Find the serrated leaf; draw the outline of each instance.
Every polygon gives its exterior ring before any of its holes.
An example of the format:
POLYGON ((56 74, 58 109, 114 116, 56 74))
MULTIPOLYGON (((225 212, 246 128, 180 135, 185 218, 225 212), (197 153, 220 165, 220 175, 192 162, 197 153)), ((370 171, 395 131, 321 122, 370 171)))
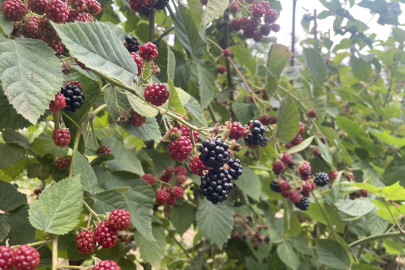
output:
POLYGON ((393 201, 402 200, 400 201, 405 200, 405 189, 398 183, 400 182, 396 182, 395 184, 381 188, 381 194, 385 196, 385 200, 395 200, 393 201))
POLYGON ((202 26, 205 26, 212 21, 217 17, 222 14, 229 5, 229 2, 221 0, 211 0, 207 2, 207 6, 205 10, 205 12, 202 19, 202 26))
POLYGON ((6 35, 9 35, 13 30, 13 26, 12 21, 5 17, 2 9, 2 5, 6 0, 0 0, 0 25, 6 35))
POLYGON ((367 198, 363 198, 354 200, 350 200, 346 198, 347 199, 342 199, 337 201, 334 205, 342 212, 351 216, 355 216, 356 217, 365 215, 370 212, 374 210, 375 208, 374 204, 367 198))
POLYGON ((200 97, 200 101, 202 109, 204 109, 208 107, 213 100, 214 98, 216 86, 215 87, 215 82, 217 77, 217 73, 216 68, 213 63, 209 62, 201 63, 198 61, 197 63, 198 81, 200 91, 199 93, 200 97))
POLYGON ((194 97, 190 96, 190 97, 189 101, 185 104, 184 105, 185 107, 202 125, 207 126, 208 126, 207 122, 204 116, 204 114, 199 103, 194 97))
POLYGON ((317 118, 321 124, 323 123, 327 110, 327 103, 326 96, 322 95, 319 96, 314 98, 313 97, 312 101, 314 105, 314 108, 316 112, 317 118))
POLYGON ((43 42, 39 40, 21 38, 17 38, 13 40, 0 36, 0 74, 3 90, 8 99, 9 103, 16 109, 15 110, 34 125, 49 106, 50 101, 53 100, 55 95, 62 84, 63 78, 59 61, 54 51, 43 42))
POLYGON ((11 184, 0 180, 0 210, 7 212, 11 211, 17 208, 21 205, 27 202, 27 197, 26 195, 21 193, 11 184))
POLYGON ((105 154, 107 153, 103 154, 102 154, 98 156, 93 160, 91 160, 93 161, 89 164, 93 167, 99 166, 100 165, 105 161, 113 160, 114 158, 114 156, 110 154, 105 154))
POLYGON ((303 54, 305 62, 306 65, 312 77, 319 85, 323 84, 326 78, 326 68, 324 60, 318 51, 312 48, 304 48, 303 50, 303 54))
POLYGON ((160 140, 162 138, 158 123, 157 122, 155 118, 147 118, 144 124, 140 127, 134 127, 136 126, 129 124, 131 123, 124 123, 121 125, 124 129, 126 131, 130 134, 135 136, 144 141, 156 140, 160 140))
POLYGON ((230 49, 233 56, 238 59, 239 63, 243 64, 244 65, 249 69, 252 74, 256 74, 256 67, 257 63, 252 54, 251 50, 247 48, 243 48, 240 46, 237 45, 227 48, 230 49))
POLYGON ((377 130, 373 130, 373 131, 370 130, 373 136, 377 138, 388 145, 394 145, 398 148, 403 148, 401 147, 405 146, 405 140, 402 138, 392 137, 394 136, 389 135, 386 131, 382 132, 378 132, 377 130))
POLYGON ((232 230, 233 224, 233 214, 231 210, 224 204, 219 204, 215 205, 208 201, 209 200, 204 199, 200 203, 197 210, 196 215, 197 226, 204 237, 209 239, 211 243, 215 243, 218 247, 222 248, 222 246, 227 240, 230 236, 232 230))
POLYGON ((186 111, 183 106, 181 101, 180 100, 178 93, 171 78, 169 76, 168 78, 168 88, 170 93, 168 105, 169 109, 170 109, 178 113, 183 116, 185 115, 186 111))
POLYGON ((106 145, 110 148, 111 152, 115 159, 107 162, 109 169, 113 171, 125 171, 134 173, 140 175, 144 174, 141 163, 134 152, 126 149, 124 145, 115 138, 110 137, 105 140, 106 145))
POLYGON ((31 123, 21 115, 17 113, 17 112, 14 108, 9 102, 2 89, 2 87, 0 84, 0 129, 7 129, 9 128, 14 130, 21 129, 26 127, 31 126, 31 123))
POLYGON ((172 51, 171 52, 169 45, 167 50, 168 52, 167 66, 167 70, 168 78, 171 78, 169 79, 174 80, 175 76, 176 62, 175 56, 172 51))
POLYGON ((160 262, 164 256, 165 252, 166 242, 165 235, 163 227, 156 225, 152 225, 153 236, 156 241, 151 241, 149 240, 139 233, 139 231, 135 232, 134 238, 137 245, 139 247, 141 256, 144 262, 147 262, 158 268, 160 262))
POLYGON ((98 214, 105 214, 106 212, 110 212, 114 210, 115 209, 124 209, 128 208, 123 195, 117 191, 115 190, 108 190, 97 193, 93 196, 94 204, 94 208, 93 210, 98 214))
POLYGON ((315 136, 311 136, 298 145, 294 146, 289 149, 288 148, 285 152, 292 154, 295 153, 299 152, 307 148, 312 142, 315 136))
POLYGON ((386 253, 395 254, 399 255, 404 253, 402 244, 392 239, 384 239, 383 243, 385 248, 386 253))
POLYGON ((190 205, 189 203, 184 202, 180 205, 174 205, 171 211, 170 215, 170 219, 177 232, 182 236, 190 227, 194 221, 196 208, 190 205))
POLYGON ((380 189, 368 183, 347 183, 347 185, 348 185, 360 188, 368 191, 375 194, 379 194, 380 193, 380 189))
POLYGON ((318 256, 320 262, 331 268, 338 270, 348 270, 350 267, 350 259, 347 253, 341 245, 335 241, 331 240, 321 239, 316 239, 315 242, 316 249, 318 256))
POLYGON ((78 218, 83 208, 82 207, 83 194, 80 181, 80 175, 76 175, 75 177, 66 179, 47 188, 42 192, 38 199, 32 202, 29 213, 31 224, 37 229, 56 234, 65 234, 74 228, 79 222, 78 218))
POLYGON ((149 118, 150 117, 154 117, 158 114, 158 110, 151 106, 150 103, 149 103, 138 97, 132 94, 128 93, 128 99, 131 106, 135 111, 144 116, 149 118))
POLYGON ((241 124, 244 125, 248 123, 248 121, 254 118, 255 114, 253 111, 253 109, 254 105, 250 104, 240 103, 232 103, 231 107, 235 115, 241 124))
POLYGON ((239 188, 249 196, 258 201, 260 196, 262 185, 259 178, 257 174, 255 174, 253 170, 247 167, 243 168, 243 173, 235 183, 239 188))
POLYGON ((97 185, 97 178, 92 168, 86 158, 84 158, 80 152, 78 151, 77 150, 73 156, 74 176, 79 175, 81 174, 80 178, 82 189, 90 193, 94 193, 101 190, 97 185))
POLYGON ((321 155, 324 160, 330 164, 333 164, 333 158, 332 154, 327 146, 318 138, 316 138, 318 146, 321 152, 321 155))
POLYGON ((299 259, 297 255, 290 244, 284 242, 277 246, 277 252, 278 256, 283 263, 294 270, 298 269, 299 263, 299 259))
POLYGON ((370 211, 366 216, 366 223, 371 235, 375 235, 384 233, 389 223, 389 221, 380 217, 376 212, 377 211, 370 211))
POLYGON ((130 54, 124 46, 122 42, 106 23, 94 22, 77 22, 68 24, 52 24, 64 44, 71 54, 73 55, 88 68, 95 70, 104 74, 111 78, 115 79, 129 87, 133 87, 133 82, 138 71, 137 67, 130 54))
POLYGON ((268 54, 267 67, 271 73, 273 75, 277 77, 277 80, 286 66, 286 65, 288 61, 291 57, 291 52, 290 52, 288 47, 280 44, 276 44, 271 47, 271 48, 268 54))
POLYGON ((35 236, 35 229, 29 221, 28 214, 28 205, 24 205, 20 207, 10 212, 9 212, 8 216, 11 221, 11 228, 9 236, 10 240, 9 243, 11 246, 16 245, 20 245, 35 241, 34 240, 35 236))
POLYGON ((277 133, 276 137, 283 143, 287 143, 294 139, 297 135, 300 129, 299 122, 300 122, 300 118, 298 110, 292 97, 288 95, 281 101, 280 106, 278 110, 277 117, 277 133))
POLYGON ((3 241, 9 233, 11 229, 11 221, 6 214, 0 214, 0 242, 4 242, 3 241))
POLYGON ((325 218, 319 205, 315 203, 311 203, 308 209, 305 213, 309 215, 309 216, 325 225, 328 225, 328 221, 329 220, 330 221, 332 225, 336 226, 336 230, 339 232, 343 233, 344 231, 344 224, 341 218, 337 212, 330 206, 327 204, 322 204, 322 207, 324 207, 324 211, 326 215, 327 215, 328 220, 327 221, 325 218))
POLYGON ((10 130, 5 130, 3 131, 2 132, 3 140, 7 143, 14 143, 26 149, 30 149, 31 147, 29 140, 23 135, 20 133, 16 131, 10 130))

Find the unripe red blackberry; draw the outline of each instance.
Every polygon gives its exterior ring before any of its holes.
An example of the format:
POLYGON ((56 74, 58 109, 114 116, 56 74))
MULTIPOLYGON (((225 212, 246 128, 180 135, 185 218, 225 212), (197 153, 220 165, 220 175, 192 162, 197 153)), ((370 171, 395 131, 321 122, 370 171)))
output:
POLYGON ((313 189, 314 191, 315 186, 314 184, 309 182, 305 182, 304 185, 303 190, 304 192, 308 192, 308 193, 312 191, 313 189))
POLYGON ((298 134, 291 142, 291 144, 295 146, 296 145, 300 144, 302 142, 302 138, 301 134, 298 134))
POLYGON ((112 228, 116 230, 121 231, 127 229, 130 225, 131 222, 130 217, 130 212, 127 211, 123 209, 116 209, 111 212, 108 222, 111 227, 112 228))
POLYGON ((305 176, 306 177, 311 175, 311 167, 309 163, 304 163, 306 164, 301 165, 299 169, 299 172, 301 176, 305 176))
POLYGON ((98 265, 94 266, 93 270, 121 270, 121 268, 119 267, 115 261, 103 260, 98 265))
POLYGON ((69 9, 69 14, 67 19, 66 22, 70 23, 74 23, 75 21, 86 22, 87 20, 87 18, 84 13, 79 12, 73 9, 71 9, 70 11, 69 9))
POLYGON ((273 163, 273 170, 276 175, 280 174, 281 173, 285 170, 285 166, 283 162, 279 160, 278 160, 273 163))
POLYGON ((177 182, 177 184, 181 184, 180 185, 185 183, 186 182, 186 178, 185 175, 178 175, 176 176, 177 182))
POLYGON ((173 194, 176 198, 180 199, 183 198, 184 194, 184 190, 180 187, 176 187, 173 192, 173 194))
POLYGON ((56 56, 60 56, 64 51, 64 45, 59 39, 52 37, 45 37, 41 38, 41 40, 49 44, 47 45, 52 48, 55 52, 55 54, 56 56))
POLYGON ((42 37, 50 37, 57 38, 58 36, 56 31, 51 24, 49 19, 46 16, 42 18, 38 24, 38 29, 42 37))
POLYGON ((369 191, 362 189, 364 190, 360 190, 359 192, 360 196, 364 197, 368 197, 369 195, 369 191))
POLYGON ((0 246, 0 269, 3 270, 10 270, 13 266, 16 260, 14 251, 10 248, 5 246, 0 246))
POLYGON ((300 121, 300 125, 299 123, 300 127, 299 135, 300 134, 301 134, 305 131, 305 127, 300 121))
POLYGON ((239 31, 242 27, 241 22, 237 19, 233 19, 231 22, 231 27, 232 31, 236 31, 235 32, 239 31))
POLYGON ((167 204, 173 206, 171 205, 175 205, 176 203, 176 199, 177 201, 176 196, 172 195, 170 195, 168 201, 167 199, 167 204))
POLYGON ((292 147, 292 143, 290 141, 288 144, 287 142, 284 146, 288 149, 290 149, 292 147))
POLYGON ((230 49, 224 49, 223 51, 223 55, 226 57, 230 57, 231 56, 231 52, 230 49))
POLYGON ((282 157, 282 162, 287 165, 292 163, 292 155, 288 153, 284 153, 282 157))
POLYGON ((286 191, 282 191, 281 193, 284 198, 289 198, 290 195, 292 191, 290 190, 286 191))
POLYGON ((155 181, 155 179, 153 175, 149 174, 144 174, 142 177, 142 179, 146 181, 146 182, 152 186, 154 185, 155 181))
POLYGON ((147 42, 147 43, 140 46, 139 56, 143 58, 144 60, 149 61, 153 61, 158 55, 157 49, 156 45, 150 42, 147 42))
POLYGON ((321 152, 319 148, 315 148, 312 150, 312 154, 316 157, 321 158, 321 152))
POLYGON ((47 0, 28 0, 27 3, 27 8, 32 11, 39 15, 44 15, 45 13, 45 8, 48 2, 47 0))
POLYGON ((226 70, 226 67, 223 65, 218 65, 217 70, 218 73, 221 74, 225 74, 226 70))
POLYGON ((301 198, 301 195, 299 191, 294 191, 296 192, 291 192, 289 195, 289 199, 293 202, 299 202, 301 198))
POLYGON ((61 170, 65 170, 69 168, 70 164, 69 159, 65 158, 61 157, 63 158, 58 158, 55 162, 55 164, 54 164, 57 169, 63 171, 61 170))
POLYGON ((177 175, 186 175, 187 173, 187 172, 186 168, 182 166, 177 166, 179 167, 175 168, 174 174, 177 175))
MULTIPOLYGON (((190 139, 191 141, 191 132, 189 127, 185 125, 183 125, 180 130, 181 134, 181 136, 184 136, 190 139)), ((195 130, 193 130, 194 143, 195 141, 196 143, 199 139, 199 132, 195 130)))
POLYGON ((40 255, 37 250, 33 247, 27 245, 23 245, 19 247, 19 248, 15 253, 15 262, 14 267, 15 269, 26 270, 32 270, 36 268, 36 267, 40 262, 40 255))
POLYGON ((265 23, 269 23, 270 24, 274 23, 277 19, 278 18, 278 14, 276 10, 274 10, 270 9, 265 15, 265 23))
POLYGON ((279 185, 280 190, 283 192, 291 190, 291 186, 289 182, 287 181, 282 181, 279 185))
POLYGON ((187 137, 183 136, 181 136, 179 140, 173 142, 168 145, 169 157, 173 159, 174 160, 181 161, 188 158, 190 154, 192 151, 192 144, 191 140, 187 137))
POLYGON ((173 174, 174 174, 175 170, 175 168, 171 166, 169 166, 165 169, 165 173, 170 175, 173 174))
POLYGON ((38 196, 38 195, 42 193, 42 188, 36 188, 38 189, 34 189, 34 194, 38 196))
POLYGON ((66 103, 65 98, 62 94, 58 92, 55 96, 55 100, 52 100, 49 105, 49 110, 54 113, 58 112, 60 110, 65 108, 66 107, 66 103))
POLYGON ((355 180, 355 178, 354 174, 350 172, 349 175, 350 180, 355 180))
POLYGON ((87 6, 87 0, 71 0, 68 2, 70 2, 72 10, 74 10, 78 12, 81 12, 86 10, 87 6))
POLYGON ((109 248, 115 245, 116 244, 116 240, 118 236, 118 231, 114 229, 109 225, 108 220, 104 220, 99 224, 94 232, 94 238, 100 246, 101 246, 105 249, 109 248))
POLYGON ((77 234, 76 239, 75 241, 77 250, 81 253, 86 254, 94 253, 95 251, 96 245, 96 241, 94 237, 94 233, 90 230, 85 230, 87 231, 82 231, 77 234))
POLYGON ((106 146, 102 145, 104 146, 100 146, 97 150, 96 153, 97 155, 106 154, 111 154, 111 150, 106 146))
POLYGON ((27 9, 23 2, 19 0, 9 0, 2 3, 2 10, 5 17, 6 17, 12 21, 22 21, 24 17, 27 13, 27 9))
POLYGON ((332 180, 336 179, 338 175, 338 171, 336 170, 329 172, 328 175, 329 179, 332 180))
POLYGON ((278 33, 280 29, 280 25, 277 24, 273 24, 272 29, 273 31, 277 33, 277 31, 278 33))
POLYGON ((158 190, 155 195, 156 196, 156 200, 158 204, 163 204, 167 202, 169 198, 169 196, 170 196, 168 192, 163 189, 159 190, 158 190))
POLYGON ((246 129, 238 122, 233 122, 232 125, 231 131, 229 137, 231 138, 229 139, 233 139, 237 140, 241 138, 245 135, 246 131, 246 129))
POLYGON ((162 181, 167 183, 171 180, 172 176, 168 174, 164 174, 161 178, 162 181))
POLYGON ((317 116, 315 109, 311 109, 308 113, 308 116, 312 118, 316 118, 317 116))
POLYGON ((87 0, 87 9, 88 13, 92 15, 96 15, 100 13, 101 11, 101 6, 99 2, 95 0, 87 0))
POLYGON ((146 121, 146 117, 139 114, 135 111, 132 108, 131 111, 131 117, 129 119, 129 123, 137 127, 138 127, 142 126, 145 122, 146 121))
POLYGON ((202 161, 197 157, 195 157, 191 162, 189 165, 190 170, 192 170, 192 173, 196 175, 203 176, 204 174, 203 170, 204 171, 209 170, 209 168, 205 166, 203 161, 202 161))
POLYGON ((39 21, 38 17, 34 16, 31 16, 29 21, 24 24, 22 28, 23 33, 24 37, 28 38, 37 39, 41 39, 41 35, 39 31, 38 25, 39 21))
POLYGON ((307 198, 310 197, 311 194, 309 193, 311 192, 303 191, 301 192, 302 196, 307 197, 307 198))
POLYGON ((54 22, 59 23, 65 22, 67 20, 69 13, 68 9, 68 5, 64 2, 60 0, 50 0, 47 4, 45 8, 45 13, 48 19, 54 22))
POLYGON ((276 124, 277 122, 277 120, 275 116, 271 115, 264 115, 260 117, 259 120, 263 125, 276 124))
POLYGON ((141 76, 143 64, 143 60, 139 55, 134 52, 132 52, 130 53, 133 59, 137 65, 138 71, 138 75, 137 73, 138 77, 140 74, 141 76))
POLYGON ((237 2, 233 2, 232 4, 231 2, 230 8, 230 12, 233 13, 238 13, 240 10, 239 4, 237 2))
POLYGON ((56 129, 53 131, 53 135, 52 137, 56 146, 63 147, 64 147, 70 144, 71 137, 70 135, 70 131, 66 129, 56 129))
POLYGON ((131 9, 137 12, 141 12, 142 10, 142 6, 144 6, 148 4, 148 0, 131 0, 129 3, 131 7, 131 9))
POLYGON ((163 84, 159 83, 160 84, 156 83, 147 86, 144 91, 145 100, 156 106, 160 106, 166 102, 169 97, 169 92, 165 86, 163 84))

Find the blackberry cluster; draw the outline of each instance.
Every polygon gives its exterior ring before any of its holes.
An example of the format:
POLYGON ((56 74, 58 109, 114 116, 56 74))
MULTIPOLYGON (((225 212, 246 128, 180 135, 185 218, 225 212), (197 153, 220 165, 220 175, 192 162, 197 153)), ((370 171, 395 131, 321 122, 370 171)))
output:
POLYGON ((275 181, 272 181, 270 185, 271 190, 277 193, 281 193, 281 191, 279 183, 275 181))
POLYGON ((61 92, 62 94, 65 98, 66 105, 65 110, 69 111, 74 112, 82 106, 84 102, 85 96, 82 91, 81 91, 77 85, 68 85, 65 87, 61 87, 61 92))
POLYGON ((328 174, 327 174, 324 172, 320 172, 315 174, 315 178, 314 182, 316 185, 317 186, 322 187, 328 184, 329 183, 329 179, 328 174))
POLYGON ((222 202, 227 199, 229 192, 233 189, 232 177, 226 169, 211 169, 206 175, 201 177, 201 183, 200 187, 202 196, 207 197, 207 200, 215 204, 222 202))
POLYGON ((147 17, 149 17, 154 11, 153 12, 153 7, 151 5, 147 4, 147 5, 142 6, 142 13, 147 17))
POLYGON ((157 10, 164 10, 166 7, 169 1, 170 0, 157 0, 157 1, 154 5, 153 7, 157 10))
POLYGON ((259 120, 250 120, 245 128, 245 129, 250 128, 250 132, 244 140, 246 145, 249 146, 257 147, 258 145, 263 146, 267 145, 268 141, 268 139, 265 134, 265 127, 261 124, 259 120))
POLYGON ((298 202, 294 202, 294 205, 301 210, 304 211, 308 210, 310 203, 309 199, 305 197, 302 197, 300 201, 298 202))
POLYGON ((159 204, 163 204, 167 202, 169 198, 170 195, 169 194, 166 190, 162 189, 160 190, 158 190, 155 194, 157 203, 159 204))
POLYGON ((217 138, 215 141, 205 140, 202 144, 199 149, 200 153, 201 153, 199 157, 201 161, 203 161, 205 166, 217 169, 221 168, 229 159, 230 155, 229 145, 220 138, 217 138))
POLYGON ((132 53, 133 51, 135 54, 138 50, 139 52, 140 44, 137 38, 129 35, 128 35, 125 37, 126 47, 128 51, 128 52, 132 53))
POLYGON ((241 176, 243 172, 242 170, 242 166, 239 159, 235 159, 232 157, 230 157, 227 163, 229 167, 228 172, 232 177, 233 180, 238 180, 239 176, 241 176))

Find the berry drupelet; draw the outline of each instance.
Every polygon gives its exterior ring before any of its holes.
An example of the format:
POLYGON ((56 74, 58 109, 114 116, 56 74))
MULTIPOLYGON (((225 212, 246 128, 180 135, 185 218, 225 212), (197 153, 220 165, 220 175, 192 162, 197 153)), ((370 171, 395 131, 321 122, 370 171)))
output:
POLYGON ((211 169, 206 175, 201 177, 201 186, 200 184, 201 191, 201 195, 205 197, 214 204, 220 203, 227 199, 229 193, 233 187, 232 181, 232 177, 227 170, 221 169, 211 169))
POLYGON ((85 96, 83 93, 76 84, 71 84, 61 88, 61 93, 65 98, 66 105, 65 110, 69 111, 74 112, 78 109, 84 104, 85 96))
POLYGON ((218 169, 224 165, 229 159, 230 155, 229 145, 220 138, 217 138, 215 141, 205 140, 200 147, 199 150, 201 154, 199 158, 202 162, 203 161, 205 166, 215 168, 213 169, 218 169))

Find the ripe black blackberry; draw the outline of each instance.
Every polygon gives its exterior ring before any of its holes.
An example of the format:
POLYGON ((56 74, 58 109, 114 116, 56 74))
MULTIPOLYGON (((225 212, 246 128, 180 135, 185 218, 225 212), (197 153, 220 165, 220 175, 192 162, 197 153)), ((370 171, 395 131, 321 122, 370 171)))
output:
POLYGON ((79 89, 77 85, 68 85, 65 87, 61 87, 61 92, 65 98, 66 104, 65 110, 69 111, 74 112, 82 106, 84 102, 85 96, 81 90, 79 89))
POLYGON ((241 176, 243 172, 242 170, 242 166, 239 159, 235 159, 232 157, 230 157, 228 162, 227 163, 229 167, 228 172, 232 177, 232 179, 237 180, 238 180, 239 176, 241 176))
POLYGON ((157 0, 156 4, 153 7, 157 10, 164 10, 166 7, 169 1, 170 0, 157 0))
POLYGON ((327 173, 323 172, 320 172, 315 174, 315 178, 314 182, 316 185, 317 186, 322 187, 328 184, 329 182, 329 178, 327 173))
MULTIPOLYGON (((265 127, 261 124, 259 120, 250 120, 245 128, 245 129, 250 128, 250 134, 244 139, 246 144, 250 146, 259 146, 257 145, 265 146, 264 141, 265 143, 265 127)), ((268 143, 268 138, 267 141, 268 143)))
POLYGON ((215 169, 219 169, 221 167, 229 160, 230 154, 229 145, 220 138, 217 138, 215 141, 205 140, 201 146, 200 146, 199 150, 201 154, 199 157, 201 161, 203 161, 205 166, 210 167, 215 169))
POLYGON ((126 47, 129 53, 133 52, 135 53, 139 51, 140 44, 137 38, 129 35, 128 35, 125 37, 126 47))
POLYGON ((310 203, 309 199, 305 197, 302 197, 300 201, 298 202, 294 202, 294 205, 301 210, 304 211, 308 210, 310 203))
POLYGON ((211 169, 206 175, 201 177, 201 183, 200 187, 202 196, 207 197, 207 200, 215 204, 222 202, 227 199, 229 193, 233 187, 232 181, 232 177, 227 170, 223 169, 211 169))
POLYGON ((142 13, 147 17, 149 17, 154 11, 153 12, 153 7, 151 5, 147 4, 148 5, 142 6, 142 13))
POLYGON ((281 193, 280 187, 278 182, 272 181, 270 185, 271 190, 277 193, 281 193))

